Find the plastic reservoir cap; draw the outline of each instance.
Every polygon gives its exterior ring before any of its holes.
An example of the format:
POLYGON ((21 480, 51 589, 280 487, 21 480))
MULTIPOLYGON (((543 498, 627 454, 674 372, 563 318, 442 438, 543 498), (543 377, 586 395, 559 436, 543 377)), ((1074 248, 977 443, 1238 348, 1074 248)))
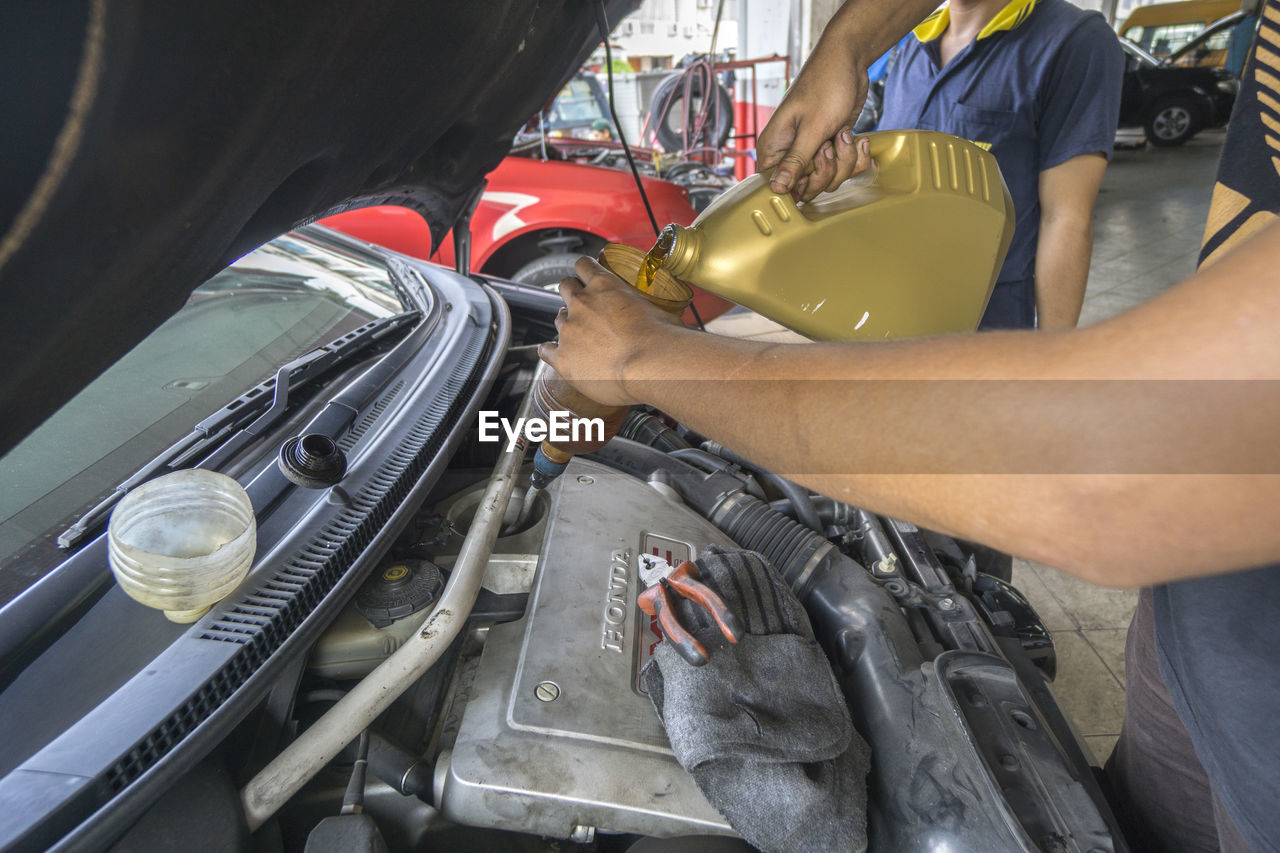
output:
POLYGON ((113 510, 108 526, 108 552, 110 568, 123 591, 138 602, 163 611, 170 620, 181 623, 194 622, 240 584, 251 566, 256 548, 256 520, 249 496, 236 480, 222 474, 199 468, 168 473, 129 492, 113 510))
POLYGON ((360 588, 355 599, 355 608, 376 628, 383 628, 402 618, 423 610, 435 601, 444 586, 443 574, 438 566, 426 560, 411 560, 396 562, 383 567, 360 588))

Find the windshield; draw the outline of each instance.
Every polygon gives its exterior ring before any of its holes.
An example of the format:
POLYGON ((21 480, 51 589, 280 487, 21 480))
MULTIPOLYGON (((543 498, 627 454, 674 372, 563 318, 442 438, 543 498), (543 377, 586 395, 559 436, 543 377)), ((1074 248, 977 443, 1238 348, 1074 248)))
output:
POLYGON ((1204 21, 1193 21, 1191 22, 1164 24, 1146 27, 1138 26, 1125 29, 1124 36, 1137 44, 1148 52, 1158 57, 1166 56, 1186 45, 1205 29, 1204 21))
POLYGON ((192 426, 272 374, 283 364, 375 319, 403 311, 387 268, 306 234, 290 233, 262 246, 195 290, 184 306, 0 460, 0 603, 7 602, 67 556, 54 544, 58 534, 140 467, 191 431, 192 426))
POLYGON ((608 122, 590 81, 583 77, 575 77, 563 88, 554 101, 546 115, 546 127, 550 130, 573 135, 590 132, 596 122, 608 122))
POLYGON ((1245 17, 1240 14, 1233 14, 1213 24, 1194 39, 1179 49, 1168 60, 1174 65, 1192 65, 1201 64, 1220 65, 1228 50, 1234 29, 1245 17))

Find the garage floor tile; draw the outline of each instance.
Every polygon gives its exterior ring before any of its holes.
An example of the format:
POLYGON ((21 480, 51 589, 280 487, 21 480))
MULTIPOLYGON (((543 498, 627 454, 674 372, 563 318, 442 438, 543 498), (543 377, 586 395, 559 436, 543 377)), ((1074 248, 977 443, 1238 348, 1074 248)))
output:
POLYGON ((1052 568, 1032 563, 1034 572, 1073 619, 1078 627, 1085 629, 1120 629, 1127 628, 1135 608, 1137 599, 1137 590, 1119 590, 1100 587, 1078 579, 1052 568))
POLYGON ((1036 573, 1031 564, 1019 558, 1015 558, 1012 575, 1012 583, 1028 600, 1041 618, 1043 624, 1049 631, 1076 630, 1079 626, 1048 589, 1036 573))
POLYGON ((803 336, 784 328, 776 330, 750 335, 748 339, 773 343, 810 343, 811 341, 803 336))
POLYGON ((1147 299, 1124 295, 1114 295, 1111 291, 1093 296, 1087 296, 1082 308, 1078 324, 1082 326, 1088 326, 1109 319, 1114 316, 1142 304, 1147 299))
POLYGON ((1114 748, 1115 744, 1118 739, 1118 735, 1085 735, 1084 739, 1094 759, 1094 763, 1098 766, 1103 766, 1114 748))
POLYGON ((1125 645, 1127 633, 1127 628, 1105 629, 1083 630, 1082 634, 1087 642, 1095 649, 1110 671, 1123 686, 1125 675, 1125 645))
POLYGON ((1123 717, 1124 705, 1124 688, 1108 669, 1095 649, 1076 631, 1052 632, 1058 659, 1057 677, 1052 685, 1053 691, 1068 715, 1083 735, 1118 735, 1123 717))

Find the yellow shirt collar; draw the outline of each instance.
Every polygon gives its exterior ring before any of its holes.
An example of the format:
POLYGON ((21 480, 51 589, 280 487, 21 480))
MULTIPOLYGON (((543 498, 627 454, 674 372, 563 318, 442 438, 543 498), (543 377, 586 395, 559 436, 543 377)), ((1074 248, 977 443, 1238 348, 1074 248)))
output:
MULTIPOLYGON (((1037 0, 1010 0, 978 34, 977 39, 981 40, 999 31, 1012 30, 1023 22, 1035 7, 1037 0)), ((912 31, 920 42, 925 42, 937 39, 945 32, 949 24, 949 7, 943 6, 928 17, 912 31)))

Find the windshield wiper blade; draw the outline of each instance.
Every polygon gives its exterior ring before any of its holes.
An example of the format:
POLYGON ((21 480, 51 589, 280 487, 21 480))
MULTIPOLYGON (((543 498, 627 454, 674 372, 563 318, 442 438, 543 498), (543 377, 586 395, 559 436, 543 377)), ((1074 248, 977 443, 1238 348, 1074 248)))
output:
POLYGON ((166 468, 173 470, 186 467, 199 456, 219 445, 225 459, 260 435, 287 411, 289 392, 303 387, 336 365, 348 360, 391 333, 418 320, 422 312, 411 310, 399 314, 374 320, 281 366, 273 377, 263 381, 193 426, 192 431, 143 466, 115 487, 109 495, 82 515, 56 538, 57 547, 65 550, 75 547, 104 522, 117 502, 129 491, 154 477, 166 468))

